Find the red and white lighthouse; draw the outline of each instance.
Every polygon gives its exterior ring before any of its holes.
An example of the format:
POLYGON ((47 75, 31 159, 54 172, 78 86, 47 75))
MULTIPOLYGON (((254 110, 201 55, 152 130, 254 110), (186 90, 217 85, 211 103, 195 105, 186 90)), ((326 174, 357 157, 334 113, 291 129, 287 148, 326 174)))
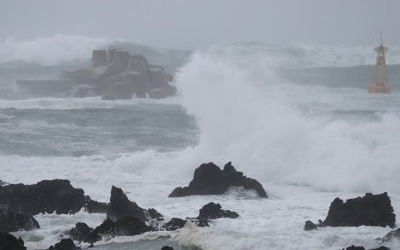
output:
POLYGON ((387 52, 388 48, 384 46, 383 45, 382 37, 380 46, 376 47, 375 50, 377 53, 375 78, 371 84, 369 85, 368 90, 369 93, 390 93, 391 89, 388 81, 386 65, 385 52, 387 52))

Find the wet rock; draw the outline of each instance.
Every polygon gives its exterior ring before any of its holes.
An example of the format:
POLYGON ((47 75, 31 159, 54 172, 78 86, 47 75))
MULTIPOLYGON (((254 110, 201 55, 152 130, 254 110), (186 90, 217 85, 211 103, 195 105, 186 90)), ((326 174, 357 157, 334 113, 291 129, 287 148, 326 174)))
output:
POLYGON ((106 219, 100 226, 96 227, 90 235, 88 242, 92 243, 102 239, 106 240, 118 236, 129 236, 138 235, 152 230, 152 228, 146 225, 143 221, 138 218, 134 217, 124 217, 115 221, 110 219, 106 219))
POLYGON ((201 217, 198 217, 194 218, 186 218, 186 220, 190 222, 196 226, 199 227, 209 227, 209 220, 205 218, 201 217))
POLYGON ((395 230, 394 230, 385 235, 382 239, 382 242, 388 242, 393 240, 397 240, 400 241, 400 228, 395 230))
POLYGON ((347 249, 341 249, 344 250, 364 250, 366 249, 362 246, 356 246, 352 245, 352 246, 345 248, 347 249))
POLYGON ((238 172, 231 164, 231 162, 229 162, 225 165, 223 170, 222 170, 212 162, 207 164, 203 164, 196 169, 194 175, 193 179, 187 187, 179 187, 173 190, 169 197, 179 197, 191 195, 215 195, 222 194, 228 191, 229 187, 238 187, 240 186, 250 190, 255 190, 259 196, 267 198, 267 194, 261 184, 257 181, 248 177, 244 176, 242 172, 238 172))
POLYGON ((107 212, 107 218, 111 219, 111 220, 115 221, 124 217, 128 216, 135 217, 143 221, 154 219, 158 220, 162 220, 162 215, 152 208, 146 210, 140 207, 134 202, 130 201, 122 189, 114 186, 112 186, 111 193, 110 201, 107 212))
POLYGON ((109 204, 107 203, 100 202, 88 199, 90 200, 86 203, 85 208, 88 213, 106 213, 108 209, 109 204))
POLYGON ((28 231, 34 229, 40 228, 39 223, 32 217, 34 216, 28 216, 24 214, 19 212, 5 211, 0 211, 0 231, 7 232, 13 232, 21 230, 25 230, 28 231))
POLYGON ((202 207, 199 211, 199 216, 195 218, 188 218, 185 220, 189 221, 195 225, 199 227, 209 227, 209 223, 208 223, 210 219, 225 218, 236 218, 240 216, 235 212, 234 212, 227 210, 223 210, 221 209, 221 205, 217 203, 210 202, 202 207))
POLYGON ((107 207, 107 219, 100 225, 93 230, 84 223, 77 223, 75 228, 71 229, 69 233, 74 240, 93 243, 104 238, 106 239, 118 236, 128 236, 135 235, 154 230, 158 230, 158 222, 154 223, 154 227, 147 226, 144 221, 150 221, 149 223, 155 222, 163 219, 161 214, 154 209, 150 209, 146 210, 140 207, 134 202, 130 201, 122 189, 113 186, 111 190, 110 204, 100 204, 100 208, 107 207))
POLYGON ((141 221, 145 221, 146 218, 144 212, 145 210, 137 205, 135 202, 131 202, 121 188, 118 188, 114 186, 112 186, 111 193, 110 202, 107 213, 107 218, 111 219, 111 220, 115 221, 124 217, 127 216, 135 217, 141 220, 141 221))
POLYGON ((91 201, 90 197, 84 195, 84 191, 81 189, 73 187, 68 180, 45 180, 33 185, 13 184, 5 186, 0 186, 0 207, 6 208, 8 211, 21 212, 27 215, 35 215, 41 213, 47 213, 68 214, 75 213, 87 205, 87 203, 91 201))
POLYGON ((156 209, 152 208, 149 209, 144 212, 145 213, 145 217, 148 219, 153 219, 158 221, 162 221, 163 219, 162 213, 161 215, 156 209))
POLYGON ((79 249, 81 248, 77 248, 74 243, 71 239, 62 239, 60 242, 55 244, 55 246, 51 246, 48 250, 74 250, 79 249))
POLYGON ((309 231, 312 230, 317 229, 317 225, 312 222, 309 220, 307 221, 306 222, 304 228, 305 231, 309 231))
MULTIPOLYGON (((345 248, 347 249, 341 249, 344 250, 366 250, 366 248, 362 246, 356 246, 352 245, 352 246, 345 248)), ((369 250, 390 250, 390 249, 384 246, 382 246, 377 248, 371 249, 369 250)))
POLYGON ((235 212, 227 210, 222 210, 220 204, 212 202, 210 202, 202 207, 199 211, 199 218, 209 219, 226 218, 236 218, 240 216, 235 212))
POLYGON ((24 247, 24 241, 20 238, 18 239, 14 236, 8 233, 4 232, 0 232, 0 249, 3 250, 26 250, 26 247, 24 247))
POLYGON ((324 225, 337 227, 338 226, 359 226, 363 225, 368 226, 380 226, 382 227, 389 226, 393 228, 395 225, 395 215, 390 199, 386 193, 379 194, 375 195, 368 193, 363 197, 348 199, 345 203, 339 198, 337 198, 331 203, 327 218, 324 222, 324 225))
POLYGON ((81 242, 90 242, 90 236, 93 231, 93 229, 88 226, 88 225, 84 223, 79 222, 77 223, 76 223, 75 227, 70 230, 69 234, 72 239, 81 242))
POLYGON ((178 218, 172 218, 169 222, 162 226, 161 229, 168 231, 174 231, 183 227, 186 223, 186 221, 182 219, 178 218))

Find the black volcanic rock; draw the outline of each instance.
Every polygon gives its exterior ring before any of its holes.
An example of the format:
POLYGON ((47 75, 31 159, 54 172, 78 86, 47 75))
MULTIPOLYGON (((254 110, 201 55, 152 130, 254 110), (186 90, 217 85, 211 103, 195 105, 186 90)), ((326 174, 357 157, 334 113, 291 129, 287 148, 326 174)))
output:
POLYGON ((100 225, 94 229, 90 228, 84 223, 77 223, 76 226, 69 231, 71 238, 78 241, 93 243, 104 238, 106 239, 118 236, 131 236, 158 229, 158 224, 153 228, 146 225, 145 221, 152 220, 151 222, 158 220, 163 220, 162 215, 152 208, 147 210, 140 207, 134 202, 130 201, 122 189, 113 186, 111 192, 110 203, 106 206, 99 202, 101 209, 105 207, 107 208, 107 219, 100 225))
POLYGON ((124 217, 128 216, 135 217, 143 221, 154 219, 158 220, 162 220, 162 215, 152 208, 146 210, 140 207, 134 202, 130 201, 122 189, 114 186, 112 186, 111 193, 110 201, 107 212, 107 218, 111 219, 111 220, 115 221, 124 217))
POLYGON ((386 193, 379 194, 375 195, 368 193, 363 197, 359 197, 353 199, 349 199, 344 203, 341 199, 337 198, 332 202, 326 219, 323 224, 327 226, 359 226, 363 225, 368 226, 380 226, 382 227, 389 226, 393 228, 395 225, 395 215, 390 199, 386 193))
POLYGON ((108 209, 109 204, 107 203, 100 202, 89 199, 85 206, 87 212, 90 213, 106 213, 108 209))
POLYGON ((382 242, 387 242, 391 241, 395 239, 400 241, 400 228, 395 230, 394 230, 385 235, 382 239, 382 242))
POLYGON ((153 219, 158 221, 162 221, 163 219, 162 213, 161 215, 156 209, 152 208, 149 209, 145 211, 144 212, 146 219, 153 219))
POLYGON ((161 229, 168 231, 174 231, 183 227, 186 223, 186 221, 179 218, 172 218, 169 222, 162 226, 161 229))
POLYGON ((124 217, 115 221, 110 219, 106 219, 102 224, 95 228, 89 237, 89 241, 88 242, 92 243, 105 238, 105 239, 112 238, 118 236, 131 236, 141 234, 152 230, 152 228, 146 225, 143 221, 136 217, 124 217))
POLYGON ((220 204, 212 202, 210 202, 202 207, 199 211, 199 218, 211 219, 224 218, 236 218, 240 216, 235 212, 227 210, 222 210, 220 204))
POLYGON ((93 229, 88 226, 88 225, 84 223, 79 222, 77 223, 76 223, 75 227, 70 230, 69 233, 70 237, 74 240, 81 242, 90 242, 90 236, 93 231, 93 229))
POLYGON ((142 221, 145 221, 146 218, 144 212, 145 210, 137 205, 135 202, 131 202, 121 188, 118 188, 114 186, 112 186, 111 193, 110 202, 107 213, 107 218, 111 219, 111 220, 115 221, 126 216, 136 217, 142 221))
POLYGON ((28 231, 33 229, 40 228, 39 223, 32 217, 34 216, 28 216, 24 214, 19 212, 5 211, 0 211, 0 231, 7 232, 12 232, 21 230, 25 230, 28 231))
POLYGON ((62 239, 61 241, 55 244, 55 246, 51 246, 48 250, 73 250, 80 249, 76 247, 74 243, 71 239, 62 239))
MULTIPOLYGON (((356 246, 352 245, 352 246, 345 248, 347 249, 341 249, 344 250, 367 250, 362 246, 356 246)), ((390 250, 390 249, 384 246, 382 246, 377 248, 371 249, 369 250, 390 250)))
POLYGON ((3 250, 26 250, 25 246, 24 248, 24 243, 22 239, 20 238, 18 239, 14 236, 8 233, 4 232, 0 232, 0 249, 3 250))
POLYGON ((209 227, 209 223, 208 225, 209 220, 205 218, 201 217, 197 217, 195 218, 186 218, 186 220, 192 223, 198 227, 209 227))
POLYGON ((305 231, 309 231, 312 230, 317 229, 317 225, 312 222, 309 220, 307 221, 306 222, 304 228, 305 231))
POLYGON ((13 184, 4 186, 0 186, 0 207, 2 207, 9 211, 17 212, 21 212, 27 215, 35 215, 41 213, 46 213, 69 214, 78 212, 81 208, 85 207, 87 203, 91 201, 90 197, 84 195, 84 191, 81 189, 73 187, 68 180, 45 180, 33 185, 13 184))
POLYGON ((174 250, 174 248, 172 247, 166 246, 164 246, 160 249, 163 250, 174 250))
POLYGON ((364 250, 366 249, 362 246, 356 246, 352 245, 352 246, 345 248, 347 249, 341 249, 344 250, 364 250))
POLYGON ((179 197, 193 195, 218 195, 227 192, 230 187, 238 187, 240 186, 246 189, 252 189, 256 191, 260 197, 268 197, 264 189, 261 184, 257 181, 248 177, 244 176, 242 172, 238 172, 231 164, 231 162, 229 162, 225 165, 222 171, 218 166, 211 162, 212 163, 202 164, 195 170, 193 179, 190 183, 188 187, 179 187, 173 190, 169 197, 179 197))
POLYGON ((199 227, 208 227, 209 225, 208 221, 212 219, 225 218, 236 218, 240 216, 235 212, 221 209, 221 205, 217 203, 211 202, 202 207, 199 211, 199 216, 195 218, 186 218, 187 221, 189 221, 199 227))

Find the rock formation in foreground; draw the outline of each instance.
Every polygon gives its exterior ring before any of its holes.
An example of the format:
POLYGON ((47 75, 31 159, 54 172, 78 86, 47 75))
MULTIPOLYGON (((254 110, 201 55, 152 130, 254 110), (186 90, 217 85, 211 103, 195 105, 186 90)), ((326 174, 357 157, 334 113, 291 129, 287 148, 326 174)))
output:
MULTIPOLYGON (((210 202, 202 207, 199 211, 199 216, 195 218, 186 218, 186 220, 191 222, 197 226, 200 227, 208 227, 209 225, 210 220, 222 218, 229 218, 234 219, 239 217, 239 215, 235 212, 228 210, 223 210, 220 204, 218 203, 210 202)), ((183 227, 184 223, 182 226, 183 227)))
POLYGON ((181 228, 186 224, 186 220, 185 220, 178 218, 172 218, 172 219, 161 227, 162 230, 170 231, 174 231, 181 228))
POLYGON ((397 240, 400 241, 400 228, 395 230, 394 230, 385 235, 382 239, 383 244, 384 243, 389 242, 393 240, 397 240))
POLYGON ((107 205, 103 203, 92 201, 89 196, 85 196, 83 190, 79 188, 74 188, 71 184, 69 180, 44 180, 33 185, 15 184, 11 184, 4 186, 0 186, 0 207, 7 211, 16 212, 20 212, 28 216, 43 213, 72 214, 77 212, 85 207, 89 207, 93 210, 88 212, 105 212, 107 205))
POLYGON ((384 227, 388 226, 392 228, 395 227, 396 220, 393 208, 389 196, 385 193, 374 195, 368 192, 364 197, 360 197, 352 199, 348 199, 345 203, 340 198, 336 198, 331 204, 327 217, 324 222, 324 225, 336 227, 339 226, 379 226, 384 227))
POLYGON ((202 207, 199 211, 199 217, 207 219, 229 218, 238 218, 239 216, 237 213, 229 210, 225 210, 221 209, 221 205, 218 203, 210 202, 202 207))
POLYGON ((134 202, 130 201, 122 189, 114 186, 112 186, 111 193, 110 201, 107 212, 107 218, 111 219, 111 220, 115 221, 124 217, 135 217, 143 221, 154 219, 161 219, 162 215, 158 213, 155 209, 150 209, 146 210, 140 207, 134 202))
POLYGON ((384 193, 375 195, 368 193, 363 197, 353 198, 355 199, 349 199, 345 202, 339 198, 337 198, 331 203, 328 214, 324 222, 320 221, 317 225, 308 220, 305 225, 305 230, 311 230, 317 227, 322 227, 326 226, 339 227, 348 226, 352 227, 365 226, 377 226, 384 227, 388 226, 392 228, 395 227, 396 218, 394 212, 390 199, 386 192, 384 193))
MULTIPOLYGON (((344 250, 365 250, 367 249, 362 246, 356 246, 352 245, 352 246, 345 248, 347 249, 341 249, 344 250)), ((389 250, 391 249, 384 246, 382 246, 377 248, 371 249, 368 250, 389 250)))
POLYGON ((146 232, 153 231, 154 229, 146 225, 146 223, 139 219, 135 217, 124 217, 114 221, 110 219, 106 219, 103 223, 94 229, 89 236, 89 240, 88 242, 92 243, 101 240, 106 240, 118 236, 132 236, 141 234, 146 232))
POLYGON ((57 243, 53 246, 52 246, 47 250, 72 250, 81 249, 77 247, 76 247, 74 243, 71 239, 62 239, 61 241, 57 243))
POLYGON ((6 210, 2 211, 0 211, 0 231, 5 232, 13 232, 21 230, 25 230, 28 231, 34 229, 40 228, 39 224, 35 219, 33 216, 29 216, 19 212, 15 212, 6 210))
POLYGON ((0 231, 7 232, 11 232, 21 230, 30 230, 40 228, 39 224, 32 216, 40 213, 49 213, 66 214, 75 213, 84 208, 89 212, 106 212, 107 204, 91 200, 89 196, 85 196, 82 189, 72 187, 69 180, 45 180, 32 185, 16 184, 11 184, 0 186, 0 231))
POLYGON ((212 219, 225 218, 238 218, 239 216, 237 213, 229 210, 224 210, 219 203, 210 202, 202 207, 199 211, 199 216, 195 218, 186 218, 186 220, 178 218, 173 218, 168 222, 161 226, 159 229, 169 231, 174 231, 181 228, 185 226, 186 222, 189 221, 200 227, 209 226, 208 222, 212 219))
POLYGON ((96 242, 100 240, 107 240, 117 236, 129 236, 138 235, 147 232, 156 230, 155 229, 146 225, 146 223, 138 218, 130 216, 125 216, 127 217, 119 218, 114 221, 110 219, 107 219, 102 223, 94 229, 89 227, 87 224, 81 222, 77 223, 75 227, 70 230, 68 234, 70 235, 71 239, 75 240, 79 242, 85 242, 92 243, 96 242))
POLYGON ((111 190, 110 202, 107 211, 107 219, 100 225, 94 229, 90 228, 84 223, 77 223, 75 228, 72 229, 68 232, 72 239, 79 241, 93 243, 103 239, 107 239, 119 236, 131 236, 141 234, 150 231, 157 230, 159 229, 149 226, 145 223, 154 220, 162 220, 162 215, 154 209, 149 209, 147 210, 140 207, 134 202, 130 201, 121 188, 113 186, 111 190))
POLYGON ((2 232, 0 232, 0 249, 3 250, 26 250, 26 247, 24 247, 24 241, 20 238, 18 239, 14 236, 8 233, 2 232))
POLYGON ((242 187, 249 190, 255 190, 260 197, 268 198, 267 194, 261 184, 257 180, 249 178, 243 175, 243 173, 236 171, 230 161, 225 165, 222 171, 218 166, 211 162, 212 163, 202 164, 195 170, 193 179, 187 187, 181 187, 175 188, 169 197, 179 197, 193 195, 219 195, 227 192, 230 187, 242 187))

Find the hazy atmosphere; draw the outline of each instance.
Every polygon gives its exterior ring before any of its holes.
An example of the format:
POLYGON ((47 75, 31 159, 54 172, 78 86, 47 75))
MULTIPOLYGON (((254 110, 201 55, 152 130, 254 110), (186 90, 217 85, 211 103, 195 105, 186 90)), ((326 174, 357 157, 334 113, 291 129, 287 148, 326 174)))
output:
POLYGON ((0 0, 0 250, 6 249, 4 241, 13 242, 20 250, 69 249, 118 250, 305 250, 400 249, 399 211, 400 207, 400 0, 48 0, 0 0))
POLYGON ((400 44, 400 33, 397 29, 400 1, 394 0, 338 0, 332 1, 310 0, 251 0, 247 1, 237 0, 205 0, 201 1, 175 0, 119 0, 115 1, 101 0, 71 0, 65 1, 43 0, 36 1, 24 0, 0 0, 0 39, 31 39, 37 37, 51 37, 56 34, 71 35, 82 35, 101 38, 126 39, 133 42, 170 48, 178 48, 191 49, 197 47, 205 47, 218 42, 245 42, 252 41, 266 43, 288 43, 297 42, 336 45, 370 44, 377 42, 379 31, 383 32, 385 40, 390 44, 400 44))

